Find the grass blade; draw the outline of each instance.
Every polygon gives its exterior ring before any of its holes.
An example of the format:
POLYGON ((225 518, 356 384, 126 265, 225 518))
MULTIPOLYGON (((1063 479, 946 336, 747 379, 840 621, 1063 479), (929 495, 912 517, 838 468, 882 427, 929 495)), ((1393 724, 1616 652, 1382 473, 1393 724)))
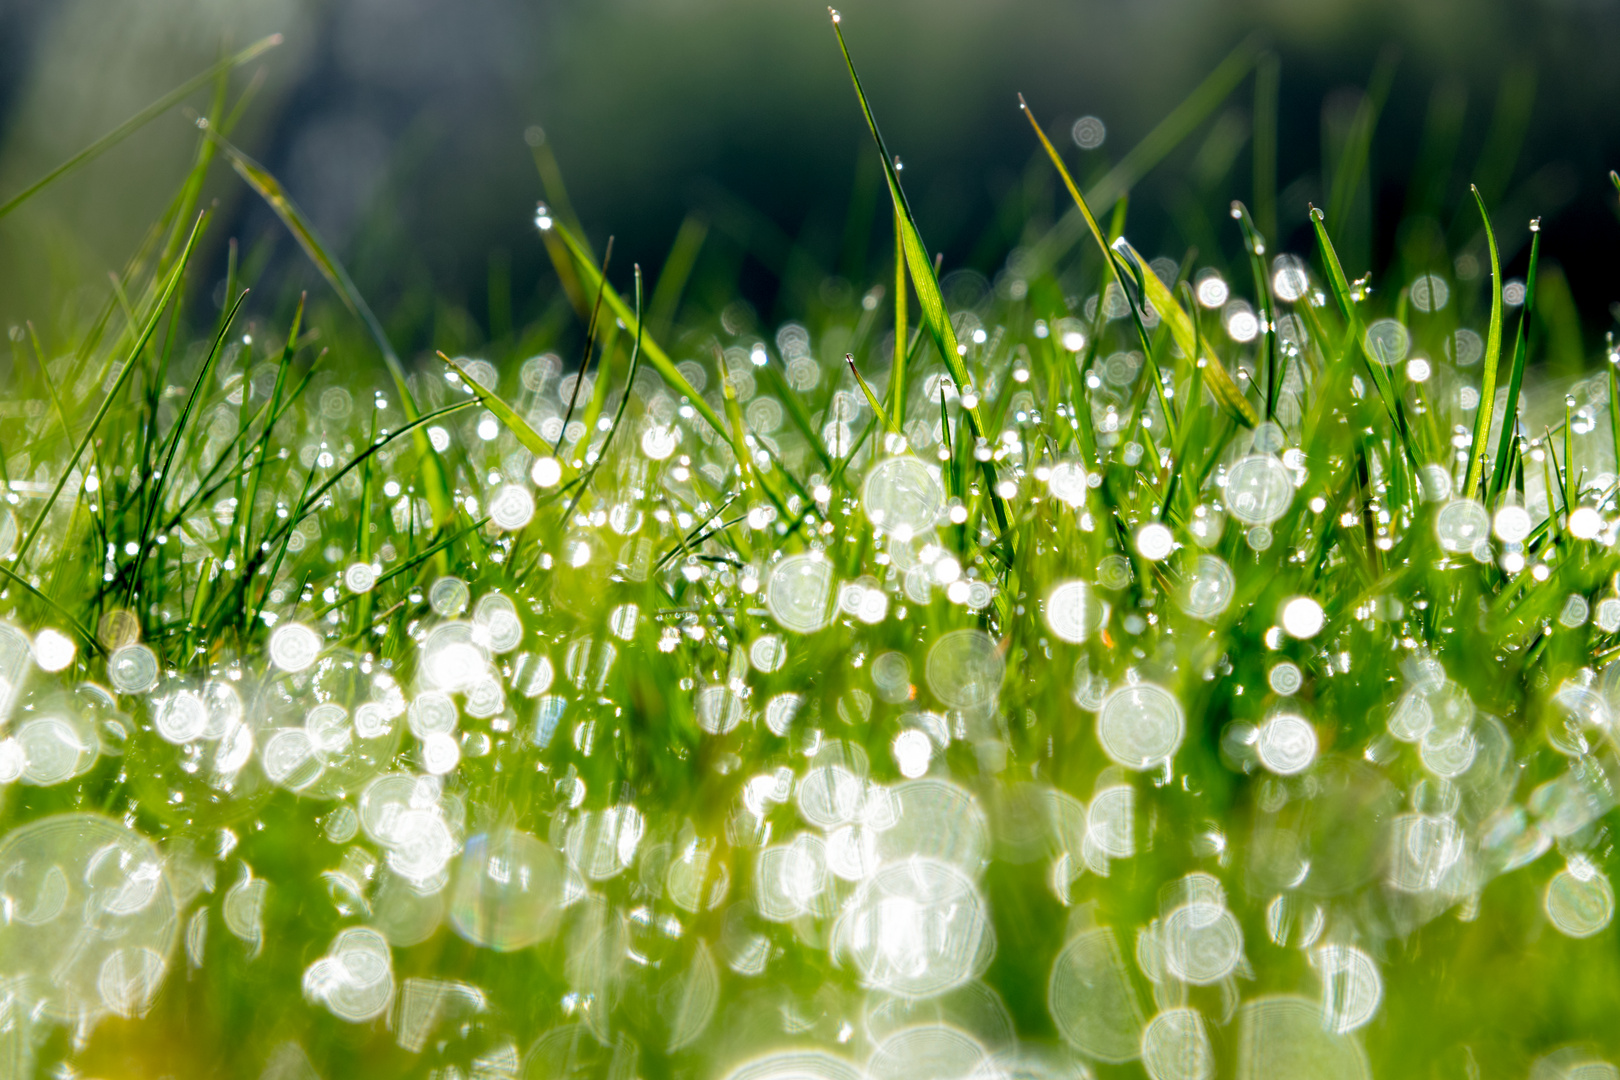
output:
POLYGON ((1517 427, 1518 405, 1526 361, 1528 326, 1533 315, 1540 237, 1540 220, 1531 221, 1532 245, 1526 284, 1525 299, 1518 326, 1497 454, 1494 460, 1487 501, 1487 506, 1492 506, 1505 488, 1511 465, 1511 454, 1517 427))
MULTIPOLYGON (((924 321, 952 377, 964 392, 972 385, 943 298, 936 272, 900 184, 893 157, 888 151, 860 82, 841 30, 841 16, 829 8, 834 30, 868 128, 878 148, 889 190, 899 221, 904 254, 924 321)), ((1006 534, 1009 521, 1004 501, 999 492, 993 463, 984 460, 981 464, 1000 533, 1006 534)), ((985 428, 978 406, 964 407, 974 439, 985 437, 985 428)))
POLYGON ((206 69, 147 107, 58 166, 10 199, 0 205, 0 219, 4 217, 30 198, 57 180, 110 149, 134 132, 225 72, 249 62, 282 42, 281 34, 273 34, 206 69))
POLYGON ((553 449, 514 408, 495 392, 479 383, 442 351, 438 351, 437 356, 469 387, 480 404, 487 408, 511 430, 522 446, 538 457, 552 456, 553 449))
MULTIPOLYGON (((1087 192, 1088 199, 1097 205, 1109 205, 1128 194, 1139 181, 1216 111, 1250 72, 1262 51, 1263 38, 1258 33, 1244 40, 1176 107, 1087 192)), ((1073 215, 1065 215, 1035 247, 1035 256, 1039 265, 1050 266, 1080 239, 1082 231, 1073 215)))
POLYGON ((111 387, 107 391, 90 424, 71 455, 63 464, 56 484, 29 528, 12 561, 22 567, 31 547, 68 478, 87 448, 114 401, 135 369, 140 355, 153 335, 163 312, 173 297, 188 263, 207 212, 199 215, 177 263, 111 387))
MULTIPOLYGON (((333 256, 275 177, 222 136, 209 132, 231 161, 234 169, 266 202, 333 288, 350 312, 360 319, 378 346, 398 392, 408 421, 415 421, 421 415, 406 380, 404 369, 381 324, 341 263, 333 256)), ((448 484, 435 452, 424 434, 418 431, 413 439, 427 479, 427 494, 436 518, 446 518, 452 505, 448 484)))
MULTIPOLYGON (((1218 402, 1242 423, 1251 427, 1259 422, 1258 415, 1222 364, 1209 352, 1200 353, 1200 342, 1190 317, 1154 272, 1144 269, 1139 281, 1147 300, 1167 323, 1173 340, 1193 365, 1202 366, 1209 389, 1218 402)), ((1123 282, 1114 258, 1116 252, 1146 268, 1146 261, 1122 238, 1112 245, 1106 240, 1085 196, 1080 191, 1063 161, 1020 94, 1020 107, 1060 176, 1117 281, 1123 282)))
MULTIPOLYGON (((581 278, 581 285, 588 290, 600 289, 603 298, 610 310, 630 331, 641 334, 640 321, 610 284, 606 284, 599 269, 580 238, 558 220, 551 218, 551 224, 541 231, 560 237, 581 278)), ((671 388, 688 399, 694 410, 738 453, 746 453, 746 447, 741 450, 733 444, 733 437, 726 424, 703 397, 676 368, 673 362, 651 336, 644 336, 642 346, 647 359, 671 388)))
POLYGON ((894 434, 899 434, 899 429, 884 410, 880 401, 867 382, 857 368, 852 354, 846 352, 846 362, 848 367, 866 398, 875 415, 888 431, 894 434))
POLYGON ((1480 480, 1486 442, 1491 427, 1498 367, 1501 349, 1503 299, 1499 252, 1484 201, 1477 186, 1470 186, 1482 217, 1490 254, 1492 299, 1489 325, 1483 361, 1483 376, 1478 411, 1470 447, 1469 465, 1462 494, 1465 498, 1474 498, 1480 480))

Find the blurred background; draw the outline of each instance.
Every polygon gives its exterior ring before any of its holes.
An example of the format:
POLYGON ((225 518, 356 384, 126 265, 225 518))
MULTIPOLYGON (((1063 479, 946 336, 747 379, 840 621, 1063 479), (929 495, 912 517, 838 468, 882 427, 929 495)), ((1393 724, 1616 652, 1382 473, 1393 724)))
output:
MULTIPOLYGON (((782 285, 795 277, 864 287, 887 269, 893 245, 875 160, 821 3, 792 0, 0 0, 0 200, 230 49, 277 30, 287 41, 234 80, 239 90, 260 67, 263 80, 235 139, 283 181, 379 309, 406 327, 404 348, 472 347, 544 313, 558 286, 531 222, 541 189, 530 144, 542 140, 560 164, 573 204, 597 248, 614 234, 616 279, 637 260, 653 272, 689 214, 709 225, 703 255, 717 304, 737 286, 764 318, 785 318, 802 298, 782 285)), ((1344 253, 1352 273, 1386 265, 1407 244, 1409 260, 1479 240, 1467 183, 1479 182, 1521 273, 1526 219, 1544 217, 1544 256, 1568 277, 1562 301, 1582 315, 1589 352, 1612 323, 1620 226, 1608 170, 1620 162, 1620 0, 847 0, 844 27, 930 246, 993 278, 1029 221, 1064 208, 1015 103, 1022 90, 1082 178, 1102 176, 1235 49, 1256 35, 1279 58, 1276 229, 1281 247, 1307 252, 1306 202, 1323 203, 1359 115, 1379 104, 1367 181, 1344 206, 1359 221, 1344 253)), ((194 114, 178 108, 0 224, 0 320, 51 322, 83 286, 122 265, 183 175, 195 150, 194 114)), ((1130 234, 1139 248, 1179 259, 1190 245, 1239 249, 1226 201, 1254 201, 1254 77, 1247 78, 1131 192, 1130 234)), ((265 208, 221 165, 209 194, 218 200, 210 267, 222 267, 225 239, 236 236, 260 277, 259 308, 316 279, 265 208)))

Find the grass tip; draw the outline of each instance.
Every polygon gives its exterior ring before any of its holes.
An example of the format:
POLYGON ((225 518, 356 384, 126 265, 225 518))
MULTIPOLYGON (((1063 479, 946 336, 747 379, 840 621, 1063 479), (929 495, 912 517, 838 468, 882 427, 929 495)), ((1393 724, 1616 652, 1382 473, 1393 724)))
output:
POLYGON ((839 24, 841 21, 841 13, 836 9, 830 6, 827 8, 831 21, 835 24, 839 24))
POLYGON ((1017 93, 1017 97, 1021 110, 1026 111, 1029 109, 1027 103, 1021 92, 1017 93))

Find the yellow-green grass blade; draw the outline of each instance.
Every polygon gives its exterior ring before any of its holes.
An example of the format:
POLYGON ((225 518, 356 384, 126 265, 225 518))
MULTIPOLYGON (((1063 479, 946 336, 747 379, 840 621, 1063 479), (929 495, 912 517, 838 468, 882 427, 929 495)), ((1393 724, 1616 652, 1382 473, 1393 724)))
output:
POLYGON ((879 399, 857 368, 852 354, 846 353, 846 362, 875 415, 888 431, 894 434, 899 434, 899 429, 884 410, 879 399))
MULTIPOLYGON (((1511 456, 1517 425, 1518 405, 1527 357, 1527 340, 1528 326, 1533 315, 1540 239, 1540 220, 1531 221, 1532 242, 1529 266, 1526 278, 1525 301, 1520 315, 1502 420, 1502 428, 1493 465, 1486 505, 1492 506, 1505 488, 1511 465, 1511 456)), ((1616 423, 1620 423, 1620 417, 1614 417, 1616 423)), ((1610 365, 1612 379, 1614 365, 1610 365)))
MULTIPOLYGON (((640 333, 640 322, 612 286, 605 283, 599 270, 580 240, 567 226, 554 219, 546 231, 558 235, 582 278, 581 284, 589 291, 600 289, 605 303, 630 332, 640 333)), ((687 398, 695 411, 729 444, 733 444, 733 437, 726 424, 679 371, 669 357, 651 336, 644 336, 642 346, 647 360, 673 390, 687 398)), ((734 444, 733 452, 739 452, 734 444)))
MULTIPOLYGON (((1240 422, 1252 427, 1259 422, 1259 416, 1225 367, 1206 347, 1200 355, 1198 338, 1194 331, 1192 319, 1156 274, 1149 270, 1141 276, 1148 301, 1168 324, 1173 339, 1185 355, 1193 359, 1195 364, 1201 361, 1204 381, 1219 404, 1240 422)), ((1122 237, 1113 247, 1128 252, 1145 267, 1146 263, 1122 237)))
POLYGON ((148 106, 70 158, 0 205, 0 218, 4 217, 30 198, 60 178, 99 156, 221 74, 249 62, 282 42, 281 34, 273 34, 206 69, 148 106))
MULTIPOLYGON (((1176 345, 1195 367, 1202 358, 1207 385, 1219 404, 1241 422, 1251 427, 1258 423, 1258 415, 1224 367, 1210 352, 1200 354, 1199 342, 1190 317, 1155 273, 1145 270, 1140 282, 1148 301, 1167 323, 1176 345)), ((1145 269, 1146 261, 1122 238, 1112 246, 1105 237, 1087 199, 1080 191, 1065 163, 1020 94, 1020 107, 1060 176, 1116 280, 1120 277, 1113 260, 1115 251, 1132 259, 1145 269)))
POLYGON ((13 562, 20 567, 73 470, 89 445, 101 423, 137 366, 137 362, 156 329, 161 317, 174 295, 192 253, 206 213, 201 213, 198 217, 165 286, 112 385, 108 390, 76 448, 60 469, 58 480, 33 521, 18 548, 13 562))
POLYGON ((1462 493, 1465 498, 1474 498, 1480 480, 1485 448, 1492 421, 1497 374, 1501 348, 1502 314, 1503 299, 1499 252, 1485 204, 1477 186, 1470 186, 1483 220, 1491 261, 1491 311, 1483 362, 1483 372, 1478 411, 1470 447, 1469 464, 1462 493))
POLYGON ((522 446, 537 457, 551 457, 552 448, 514 408, 492 389, 482 385, 442 351, 438 351, 437 356, 447 366, 470 388, 480 404, 487 408, 504 424, 509 428, 522 446))
MULTIPOLYGON (((234 169, 265 201, 294 237, 352 314, 359 318, 378 346, 400 398, 408 421, 416 420, 421 415, 407 383, 403 366, 380 322, 343 266, 329 250, 275 177, 221 135, 210 133, 231 161, 234 169)), ((435 452, 424 434, 417 430, 414 441, 427 480, 426 493, 436 518, 446 519, 452 505, 448 484, 435 452)))
MULTIPOLYGON (((1087 192, 1088 199, 1095 205, 1110 205, 1129 193, 1132 188, 1217 110, 1249 74, 1263 51, 1263 38, 1257 34, 1245 39, 1176 107, 1087 192)), ((1032 253, 1039 265, 1050 266, 1078 241, 1083 230, 1075 215, 1065 215, 1033 249, 1032 253)))
MULTIPOLYGON (((923 320, 952 377, 965 394, 972 383, 964 363, 943 297, 934 265, 923 242, 900 183, 893 156, 889 153, 876 122, 841 30, 841 18, 837 12, 829 8, 834 30, 864 118, 878 149, 892 201, 899 220, 903 251, 914 289, 917 293, 923 320)), ((981 466, 999 531, 1005 538, 1009 527, 1009 518, 1004 501, 998 490, 994 464, 985 460, 981 466)), ((985 428, 977 403, 964 408, 974 439, 985 437, 985 428)))

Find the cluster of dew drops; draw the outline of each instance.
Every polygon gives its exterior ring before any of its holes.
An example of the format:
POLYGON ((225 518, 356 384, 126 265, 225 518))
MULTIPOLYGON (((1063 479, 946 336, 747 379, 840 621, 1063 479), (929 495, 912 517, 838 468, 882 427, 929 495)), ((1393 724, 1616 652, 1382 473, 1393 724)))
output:
MULTIPOLYGON (((0 783, 48 790, 112 770, 129 801, 33 816, 0 837, 0 967, 13 1015, 92 1034, 100 1018, 148 1015, 171 979, 193 977, 226 948, 251 967, 280 946, 266 930, 279 893, 318 895, 339 927, 285 988, 337 1022, 378 1027, 406 1054, 439 1053, 475 1028, 482 1041, 441 1076, 636 1076, 637 1060, 670 1057, 701 1074, 755 1080, 1089 1075, 1093 1064, 1138 1061, 1153 1080, 1272 1075, 1370 1076, 1358 1032, 1380 1015, 1387 944, 1445 913, 1477 918, 1483 884, 1558 848, 1567 863, 1544 886, 1544 916, 1562 935, 1594 936, 1613 918, 1613 888, 1583 844, 1613 802, 1600 740, 1620 690, 1599 674, 1558 689, 1569 769, 1515 803, 1515 741, 1416 642, 1398 662, 1401 687, 1366 746, 1333 745, 1336 717, 1311 711, 1312 681, 1335 674, 1324 599, 1302 593, 1282 602, 1268 631, 1263 714, 1218 731, 1220 766, 1252 787, 1257 813, 1172 840, 1155 832, 1156 804, 1189 789, 1179 768, 1205 721, 1186 706, 1190 674, 1155 665, 1155 636, 1236 618, 1243 570, 1221 552, 1266 553, 1311 471, 1296 437, 1308 392, 1299 377, 1283 383, 1275 420, 1236 435, 1185 528, 1148 519, 1098 557, 1009 596, 983 546, 961 541, 969 510, 946 482, 953 428, 976 403, 1005 399, 1003 429, 974 448, 1007 502, 1094 538, 1110 533, 1099 489, 1104 468, 1158 465, 1134 433, 1164 422, 1139 353, 1087 348, 1129 309, 1111 289, 1018 336, 983 321, 994 300, 1023 297, 1018 255, 954 317, 977 387, 924 371, 900 433, 876 433, 863 394, 797 323, 763 341, 727 310, 712 358, 679 363, 686 384, 723 411, 722 384, 744 411, 753 474, 803 477, 781 508, 744 483, 730 448, 681 396, 644 370, 610 453, 608 416, 588 431, 573 407, 593 389, 549 354, 523 364, 515 400, 539 435, 572 453, 530 455, 490 412, 428 433, 440 451, 461 438, 491 463, 465 508, 487 517, 492 569, 520 560, 525 530, 568 475, 604 455, 603 479, 522 581, 443 576, 410 591, 409 641, 391 657, 343 645, 340 619, 266 618, 264 652, 193 672, 165 665, 126 612, 104 620, 96 656, 61 627, 0 628, 0 783), (450 933, 489 953, 526 957, 551 997, 540 1011, 481 986, 478 967, 403 976, 400 955, 450 933), (673 809, 668 787, 596 782, 596 764, 680 715, 696 726, 693 746, 666 748, 694 791, 673 809), (281 814, 310 823, 319 881, 287 881, 244 857, 253 829, 282 829, 281 814), (1041 1022, 1016 1017, 992 969, 1007 937, 1051 944, 1035 961, 1041 1022), (1088 359, 1084 398, 1043 417, 1030 347, 1088 359), (992 904, 991 878, 1012 868, 1039 890, 1053 930, 1033 937, 992 904), (1156 901, 1125 922, 1109 890, 1155 852, 1156 901), (1078 426, 1083 409, 1094 429, 1098 456, 1044 452, 1046 425, 1078 426), (1079 766, 1054 769, 1028 731, 1084 734, 1079 766), (686 675, 632 702, 628 677, 642 666, 686 675), (1145 603, 1140 568, 1175 563, 1174 585, 1145 603), (802 433, 773 386, 812 405, 802 433), (141 824, 190 823, 154 843, 141 824), (808 445, 811 433, 840 468, 840 482, 808 445), (1010 622, 1023 619, 1026 645, 1009 652, 1010 622), (509 804, 537 791, 522 819, 509 804)), ((1495 511, 1450 496, 1456 477, 1438 465, 1423 476, 1441 550, 1536 577, 1524 541, 1550 510, 1545 487, 1495 511)), ((1417 384, 1478 363, 1479 335, 1456 328, 1444 358, 1416 357, 1407 327, 1382 319, 1367 328, 1368 351, 1417 384)), ((1252 377, 1260 316, 1211 269, 1193 278, 1195 299, 1225 329, 1241 378, 1252 377)), ((382 559, 325 569, 327 601, 380 589, 382 559)), ((1620 630, 1620 599, 1570 597, 1561 625, 1620 630)), ((1321 304, 1299 259, 1274 261, 1279 298, 1321 304)), ((1615 524, 1589 499, 1566 523, 1582 539, 1613 545, 1615 524)), ((1289 313, 1273 328, 1289 358, 1311 347, 1305 321, 1289 313)), ((1448 284, 1428 275, 1409 288, 1418 310, 1444 309, 1448 284)), ((460 361, 481 386, 502 382, 492 363, 460 361)), ((1405 523, 1377 522, 1385 551, 1405 523)))

